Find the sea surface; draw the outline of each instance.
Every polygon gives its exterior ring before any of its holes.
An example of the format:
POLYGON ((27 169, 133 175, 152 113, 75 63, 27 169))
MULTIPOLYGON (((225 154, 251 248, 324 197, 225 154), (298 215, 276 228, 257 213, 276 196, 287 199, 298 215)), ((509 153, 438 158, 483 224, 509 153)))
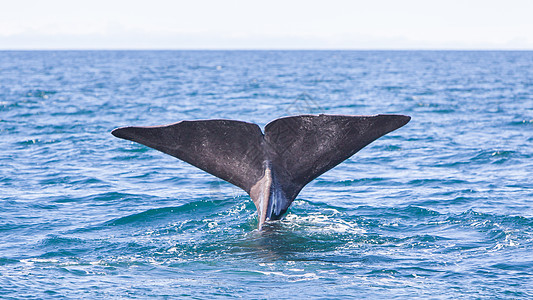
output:
POLYGON ((255 299, 381 299, 385 298, 458 299, 533 299, 533 52, 361 51, 0 51, 0 299, 146 299, 203 299, 232 298, 255 299), (109 132, 116 127, 160 125, 184 120, 226 118, 258 123, 261 127, 281 116, 318 113, 360 115, 405 114, 413 118, 407 125, 375 141, 354 156, 304 187, 283 221, 269 223, 263 231, 257 231, 256 208, 245 192, 180 160, 141 145, 113 137, 109 132))

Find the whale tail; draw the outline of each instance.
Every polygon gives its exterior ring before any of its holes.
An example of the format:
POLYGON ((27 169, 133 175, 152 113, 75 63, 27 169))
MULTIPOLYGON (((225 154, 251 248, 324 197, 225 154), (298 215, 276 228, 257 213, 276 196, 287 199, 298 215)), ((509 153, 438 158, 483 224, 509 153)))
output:
POLYGON ((260 214, 260 228, 265 219, 276 219, 282 216, 304 186, 311 181, 342 162, 378 138, 409 123, 410 117, 402 115, 353 116, 335 115, 301 115, 276 119, 265 126, 264 134, 256 124, 232 120, 213 120, 183 121, 169 125, 149 127, 124 127, 113 130, 112 134, 117 137, 137 142, 178 158, 243 189, 249 194, 256 205, 260 214))

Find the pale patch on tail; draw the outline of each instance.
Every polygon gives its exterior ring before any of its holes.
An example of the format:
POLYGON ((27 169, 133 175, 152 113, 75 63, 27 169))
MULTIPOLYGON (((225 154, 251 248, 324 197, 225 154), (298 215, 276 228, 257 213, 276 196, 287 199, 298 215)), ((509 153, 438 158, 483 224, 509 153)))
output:
POLYGON ((253 201, 256 207, 258 212, 259 222, 258 228, 261 229, 262 225, 266 220, 269 201, 270 197, 272 181, 271 169, 267 166, 264 171, 264 175, 251 189, 249 194, 253 201))

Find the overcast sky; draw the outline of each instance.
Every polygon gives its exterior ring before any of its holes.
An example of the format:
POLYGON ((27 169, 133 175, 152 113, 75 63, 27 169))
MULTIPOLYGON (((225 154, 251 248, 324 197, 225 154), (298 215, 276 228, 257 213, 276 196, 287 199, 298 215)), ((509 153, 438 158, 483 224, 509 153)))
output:
POLYGON ((182 0, 93 0, 89 1, 55 0, 38 1, 30 0, 0 0, 0 49, 526 49, 533 50, 533 0, 369 0, 359 1, 337 0, 318 1, 310 0, 182 0))

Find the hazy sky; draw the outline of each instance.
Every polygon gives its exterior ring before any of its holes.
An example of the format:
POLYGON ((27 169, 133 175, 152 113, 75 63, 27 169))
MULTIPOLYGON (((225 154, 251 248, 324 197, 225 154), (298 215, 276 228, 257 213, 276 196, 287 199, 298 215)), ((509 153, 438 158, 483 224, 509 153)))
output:
POLYGON ((173 0, 96 0, 86 1, 48 0, 44 1, 22 0, 0 0, 0 49, 528 49, 533 50, 533 0, 369 0, 359 1, 337 0, 318 1, 310 0, 191 0, 185 1, 173 0))

